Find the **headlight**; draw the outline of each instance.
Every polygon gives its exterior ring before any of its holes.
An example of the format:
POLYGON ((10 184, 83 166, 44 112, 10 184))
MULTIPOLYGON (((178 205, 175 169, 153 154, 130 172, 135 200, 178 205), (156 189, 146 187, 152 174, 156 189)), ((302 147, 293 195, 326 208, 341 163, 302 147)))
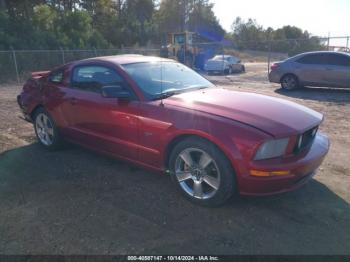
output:
POLYGON ((254 158, 254 160, 258 160, 269 159, 278 157, 283 156, 287 148, 289 140, 289 138, 285 138, 283 139, 271 140, 266 142, 260 146, 254 158))

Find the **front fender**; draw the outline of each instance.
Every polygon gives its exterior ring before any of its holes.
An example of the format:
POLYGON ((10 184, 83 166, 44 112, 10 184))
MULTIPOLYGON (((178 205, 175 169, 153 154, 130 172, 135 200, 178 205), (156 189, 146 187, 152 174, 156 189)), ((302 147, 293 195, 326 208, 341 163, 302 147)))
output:
POLYGON ((166 145, 168 145, 161 150, 161 155, 163 158, 163 163, 165 163, 170 152, 169 145, 173 146, 173 141, 177 141, 178 138, 190 136, 197 136, 207 140, 215 145, 223 152, 230 162, 235 171, 241 173, 246 174, 247 172, 246 164, 251 160, 252 156, 263 139, 264 140, 271 137, 270 136, 254 128, 241 123, 220 117, 212 116, 206 116, 206 118, 193 119, 191 126, 186 127, 182 126, 178 128, 174 126, 169 127, 167 134, 162 142, 166 145))

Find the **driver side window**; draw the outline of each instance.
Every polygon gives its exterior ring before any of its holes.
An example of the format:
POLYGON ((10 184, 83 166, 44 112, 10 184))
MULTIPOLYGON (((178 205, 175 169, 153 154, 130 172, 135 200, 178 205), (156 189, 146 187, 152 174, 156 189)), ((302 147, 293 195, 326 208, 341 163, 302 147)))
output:
POLYGON ((73 71, 71 81, 71 85, 73 88, 80 89, 86 91, 92 92, 101 93, 102 87, 109 86, 120 85, 123 83, 123 79, 112 69, 104 66, 94 65, 88 65, 86 66, 79 66, 74 68, 73 71))

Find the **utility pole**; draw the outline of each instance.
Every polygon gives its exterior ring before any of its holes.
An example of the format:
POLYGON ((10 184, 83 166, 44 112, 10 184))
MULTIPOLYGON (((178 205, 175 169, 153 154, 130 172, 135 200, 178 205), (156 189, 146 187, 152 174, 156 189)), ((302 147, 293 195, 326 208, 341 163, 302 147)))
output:
POLYGON ((189 31, 189 26, 190 12, 190 8, 188 0, 184 0, 185 2, 185 18, 184 20, 185 24, 184 28, 185 26, 185 31, 189 31))
POLYGON ((329 51, 330 45, 330 31, 328 34, 327 47, 327 51, 329 51))
POLYGON ((188 0, 182 0, 181 2, 180 0, 181 18, 181 26, 180 30, 181 32, 186 31, 190 30, 189 29, 190 11, 191 13, 190 1, 188 0))

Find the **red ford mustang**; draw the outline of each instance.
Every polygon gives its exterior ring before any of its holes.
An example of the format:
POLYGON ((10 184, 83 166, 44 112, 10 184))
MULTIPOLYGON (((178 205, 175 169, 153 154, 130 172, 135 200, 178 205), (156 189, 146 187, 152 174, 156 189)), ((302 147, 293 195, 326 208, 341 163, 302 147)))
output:
POLYGON ((57 149, 64 139, 105 154, 123 159, 153 170, 164 171, 170 174, 175 184, 186 197, 199 204, 213 206, 221 204, 236 192, 245 195, 267 195, 289 191, 306 183, 321 164, 329 148, 329 139, 317 131, 324 117, 315 111, 291 102, 257 94, 230 91, 216 87, 200 75, 183 65, 171 60, 135 55, 125 55, 88 59, 64 65, 50 72, 36 72, 31 79, 26 82, 21 93, 17 99, 26 119, 33 122, 37 138, 42 145, 49 149, 57 149))

